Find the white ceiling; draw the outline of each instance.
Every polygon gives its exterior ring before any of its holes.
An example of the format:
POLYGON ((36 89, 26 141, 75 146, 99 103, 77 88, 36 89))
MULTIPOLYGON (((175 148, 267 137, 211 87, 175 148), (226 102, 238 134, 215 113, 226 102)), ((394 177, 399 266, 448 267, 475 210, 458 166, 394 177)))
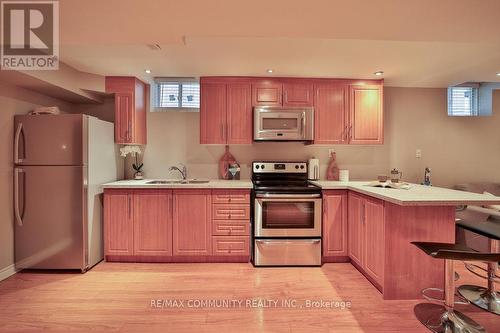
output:
POLYGON ((60 2, 61 60, 82 71, 105 75, 133 75, 147 79, 156 76, 248 75, 267 76, 266 69, 273 68, 275 76, 374 78, 373 72, 382 69, 388 86, 442 87, 467 81, 500 81, 495 73, 500 71, 500 0, 494 0, 321 0, 141 0, 65 0, 60 2), (163 48, 159 51, 150 50, 147 45, 157 43, 163 48), (153 69, 151 76, 144 73, 146 68, 153 69))

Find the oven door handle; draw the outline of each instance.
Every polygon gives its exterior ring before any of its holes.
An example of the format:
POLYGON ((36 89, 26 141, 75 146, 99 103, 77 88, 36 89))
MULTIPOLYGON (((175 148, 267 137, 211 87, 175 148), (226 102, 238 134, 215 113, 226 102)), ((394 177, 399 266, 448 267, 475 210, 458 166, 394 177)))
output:
POLYGON ((278 194, 266 193, 264 194, 257 194, 255 198, 283 199, 303 199, 320 198, 321 194, 317 193, 313 194, 278 194))
MULTIPOLYGON (((273 241, 267 240, 258 240, 258 239, 254 241, 257 243, 259 243, 265 245, 275 245, 292 244, 296 244, 296 242, 292 240, 283 241, 271 240, 273 241)), ((318 239, 308 240, 301 239, 300 242, 302 243, 306 243, 315 244, 320 242, 322 240, 318 239)))

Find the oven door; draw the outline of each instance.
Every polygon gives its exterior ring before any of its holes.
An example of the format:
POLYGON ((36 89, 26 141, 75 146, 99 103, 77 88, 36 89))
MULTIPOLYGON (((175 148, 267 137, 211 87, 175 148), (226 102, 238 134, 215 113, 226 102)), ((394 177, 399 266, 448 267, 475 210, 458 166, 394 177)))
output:
POLYGON ((321 229, 322 201, 319 194, 264 194, 256 196, 254 216, 255 217, 254 230, 255 237, 321 237, 321 229))
POLYGON ((303 109, 297 110, 279 110, 263 108, 256 108, 254 118, 254 140, 309 140, 306 136, 306 113, 303 109))

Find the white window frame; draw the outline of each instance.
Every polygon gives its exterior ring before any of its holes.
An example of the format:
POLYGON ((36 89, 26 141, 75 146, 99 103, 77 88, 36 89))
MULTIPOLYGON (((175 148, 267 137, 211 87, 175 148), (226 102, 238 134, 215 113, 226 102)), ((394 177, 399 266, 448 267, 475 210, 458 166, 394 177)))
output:
POLYGON ((461 85, 448 87, 447 94, 447 110, 448 116, 457 117, 473 117, 480 116, 479 103, 479 86, 474 84, 465 84, 461 85), (455 113, 452 107, 453 91, 456 89, 470 89, 472 94, 472 98, 470 102, 470 109, 468 113, 455 113))
MULTIPOLYGON (((189 83, 195 83, 199 84, 199 79, 192 77, 159 77, 154 79, 154 93, 153 106, 155 106, 151 109, 155 112, 199 112, 199 108, 178 106, 180 107, 159 107, 160 92, 160 88, 161 84, 169 83, 170 84, 177 84, 179 87, 179 93, 178 97, 181 104, 182 102, 182 85, 189 83)), ((201 92, 200 94, 200 104, 201 102, 201 92)))

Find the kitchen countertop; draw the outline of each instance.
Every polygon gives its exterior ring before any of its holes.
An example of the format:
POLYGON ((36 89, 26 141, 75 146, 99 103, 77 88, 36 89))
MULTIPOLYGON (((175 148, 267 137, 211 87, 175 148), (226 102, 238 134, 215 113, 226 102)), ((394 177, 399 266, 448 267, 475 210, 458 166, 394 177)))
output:
POLYGON ((468 205, 481 205, 500 204, 500 197, 494 197, 487 195, 444 188, 412 184, 410 189, 399 189, 372 187, 366 185, 370 182, 364 181, 351 181, 347 182, 333 181, 312 181, 312 183, 324 189, 347 189, 399 205, 406 206, 445 206, 468 205))
MULTIPOLYGON (((500 197, 494 197, 487 195, 444 188, 411 184, 411 189, 398 189, 371 187, 367 186, 368 181, 353 181, 345 182, 320 180, 311 182, 325 190, 333 189, 344 190, 351 190, 360 193, 402 206, 445 206, 468 205, 481 205, 500 204, 500 197)), ((179 184, 148 184, 146 183, 156 179, 145 179, 143 180, 123 180, 102 184, 101 187, 106 189, 135 188, 148 189, 146 188, 156 189, 160 188, 177 189, 181 188, 232 189, 251 189, 253 186, 251 180, 230 180, 210 179, 209 183, 179 184)))
MULTIPOLYGON (((253 186, 251 180, 226 180, 212 179, 207 183, 179 184, 181 183, 173 184, 148 184, 146 183, 152 181, 156 179, 146 179, 142 180, 124 180, 101 184, 101 187, 107 189, 116 188, 120 189, 121 188, 149 188, 153 189, 164 188, 174 189, 183 188, 209 188, 207 189, 217 188, 232 189, 230 188, 239 189, 251 189, 253 186)), ((179 180, 177 179, 165 179, 168 180, 179 180)))

